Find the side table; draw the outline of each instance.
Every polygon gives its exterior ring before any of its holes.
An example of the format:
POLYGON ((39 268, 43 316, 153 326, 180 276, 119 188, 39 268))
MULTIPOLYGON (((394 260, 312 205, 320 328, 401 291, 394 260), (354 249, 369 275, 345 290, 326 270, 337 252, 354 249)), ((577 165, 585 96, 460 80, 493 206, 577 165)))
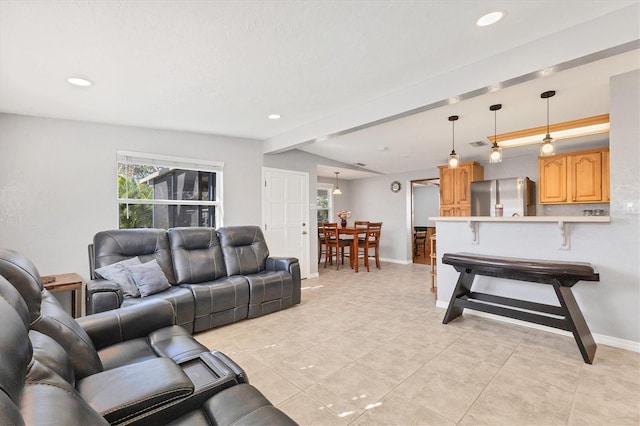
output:
POLYGON ((43 281, 43 287, 51 292, 71 291, 71 313, 73 318, 76 318, 81 315, 82 310, 81 305, 83 299, 81 293, 79 296, 78 292, 82 293, 82 284, 83 286, 82 278, 76 273, 67 273, 65 274, 61 274, 45 276, 41 277, 43 281), (53 281, 45 283, 46 280, 53 278, 53 281))

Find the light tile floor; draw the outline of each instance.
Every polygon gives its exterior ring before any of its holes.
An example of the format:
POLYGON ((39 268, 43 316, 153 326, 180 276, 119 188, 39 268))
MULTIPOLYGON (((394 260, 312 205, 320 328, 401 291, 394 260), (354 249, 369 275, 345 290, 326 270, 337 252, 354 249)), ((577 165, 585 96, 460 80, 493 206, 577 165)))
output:
POLYGON ((428 266, 419 264, 401 265, 383 262, 382 269, 355 273, 348 267, 320 269, 320 278, 303 280, 302 303, 290 309, 201 333, 196 336, 205 346, 225 352, 245 369, 251 383, 259 389, 277 406, 302 425, 640 425, 640 354, 599 344, 593 365, 585 365, 573 338, 467 314, 447 325, 441 323, 445 311, 435 307, 434 297, 428 290, 428 266))

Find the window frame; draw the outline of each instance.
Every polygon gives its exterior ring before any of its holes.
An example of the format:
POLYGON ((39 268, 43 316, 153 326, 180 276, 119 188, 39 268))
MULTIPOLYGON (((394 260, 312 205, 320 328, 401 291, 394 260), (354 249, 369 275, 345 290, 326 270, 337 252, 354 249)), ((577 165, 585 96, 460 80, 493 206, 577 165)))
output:
MULTIPOLYGON (((333 193, 334 185, 326 183, 317 183, 316 194, 316 198, 318 189, 327 190, 328 193, 329 207, 325 210, 328 210, 328 215, 327 217, 330 223, 333 216, 334 204, 334 199, 333 193)), ((316 218, 318 222, 318 210, 324 210, 326 209, 319 209, 316 201, 316 218)))
POLYGON ((213 207, 215 212, 215 223, 212 225, 216 228, 224 226, 223 191, 223 175, 224 163, 215 161, 172 156, 157 154, 120 150, 116 150, 115 172, 116 176, 116 200, 118 216, 118 227, 120 230, 120 206, 124 204, 129 205, 133 204, 152 205, 191 206, 200 206, 213 207), (135 164, 162 167, 173 169, 209 173, 214 173, 216 182, 216 200, 212 201, 203 200, 165 199, 144 199, 125 197, 120 197, 118 191, 118 164, 135 164))

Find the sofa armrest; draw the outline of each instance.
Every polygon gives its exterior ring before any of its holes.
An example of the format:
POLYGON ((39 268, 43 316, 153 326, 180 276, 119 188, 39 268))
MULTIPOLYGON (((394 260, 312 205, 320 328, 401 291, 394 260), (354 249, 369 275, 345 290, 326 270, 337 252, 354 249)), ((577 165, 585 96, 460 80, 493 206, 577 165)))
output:
POLYGON ((169 301, 160 299, 154 299, 126 307, 86 316, 76 320, 88 334, 97 350, 114 344, 133 339, 147 336, 154 331, 177 324, 173 307, 169 301))
POLYGON ((152 412, 179 399, 184 398, 192 394, 195 387, 189 378, 177 364, 168 358, 156 358, 94 374, 78 381, 76 386, 81 396, 93 409, 97 411, 111 424, 125 422, 134 417, 141 418, 146 413, 152 412))
POLYGON ((93 314, 119 308, 122 304, 124 296, 121 290, 117 284, 111 281, 104 279, 95 279, 87 282, 86 287, 86 311, 87 315, 93 314))
POLYGON ((281 257, 268 257, 266 260, 266 269, 272 271, 285 271, 291 274, 293 281, 293 289, 292 300, 293 304, 297 304, 301 302, 301 276, 299 262, 297 258, 281 257))
POLYGON ((286 271, 291 273, 291 269, 293 265, 299 262, 297 258, 285 257, 268 257, 266 260, 266 269, 273 271, 286 271))

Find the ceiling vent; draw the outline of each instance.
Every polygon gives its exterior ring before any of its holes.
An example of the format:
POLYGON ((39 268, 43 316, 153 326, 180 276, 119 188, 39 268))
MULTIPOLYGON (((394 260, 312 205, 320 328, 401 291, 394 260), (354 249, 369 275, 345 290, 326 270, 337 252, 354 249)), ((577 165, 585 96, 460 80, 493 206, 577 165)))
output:
POLYGON ((367 165, 364 163, 358 162, 354 164, 361 167, 365 167, 367 165))
POLYGON ((471 142, 468 144, 474 147, 480 147, 488 145, 488 143, 483 141, 474 141, 476 142, 471 142))

